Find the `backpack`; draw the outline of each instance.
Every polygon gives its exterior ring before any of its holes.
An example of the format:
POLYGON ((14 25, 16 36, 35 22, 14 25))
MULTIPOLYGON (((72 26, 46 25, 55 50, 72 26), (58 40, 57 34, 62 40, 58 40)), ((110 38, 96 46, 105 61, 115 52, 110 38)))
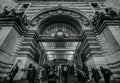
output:
POLYGON ((110 71, 112 70, 106 69, 106 74, 110 75, 114 74, 110 71))

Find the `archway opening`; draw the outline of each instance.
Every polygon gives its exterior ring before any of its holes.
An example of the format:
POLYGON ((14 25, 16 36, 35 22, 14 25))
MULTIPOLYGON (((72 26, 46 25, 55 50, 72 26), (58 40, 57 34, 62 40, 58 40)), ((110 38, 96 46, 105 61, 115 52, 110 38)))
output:
POLYGON ((80 25, 76 20, 69 16, 61 15, 57 15, 49 17, 41 22, 39 28, 39 33, 43 38, 43 36, 46 37, 53 38, 53 41, 51 40, 52 41, 46 42, 44 41, 39 43, 43 44, 42 45, 47 55, 47 61, 51 62, 60 63, 68 62, 69 64, 74 62, 73 61, 73 60, 76 52, 75 52, 77 48, 78 48, 81 43, 82 42, 73 40, 69 41, 71 38, 75 38, 78 39, 78 35, 82 33, 82 29, 80 25), (63 40, 68 39, 68 41, 65 41, 63 40), (58 39, 58 41, 54 41, 56 39, 58 39))

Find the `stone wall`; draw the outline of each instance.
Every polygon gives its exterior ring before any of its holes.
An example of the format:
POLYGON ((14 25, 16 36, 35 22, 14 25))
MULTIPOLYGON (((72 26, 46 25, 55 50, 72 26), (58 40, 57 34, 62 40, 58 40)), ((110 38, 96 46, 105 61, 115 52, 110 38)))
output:
POLYGON ((18 32, 17 32, 13 26, 1 26, 0 35, 0 81, 4 80, 5 77, 6 79, 7 73, 8 73, 10 68, 11 68, 12 64, 14 64, 14 62, 16 55, 15 53, 17 49, 15 48, 17 48, 16 44, 20 41, 18 41, 20 36, 18 32))
POLYGON ((2 27, 1 31, 0 32, 1 36, 0 34, 0 49, 4 51, 5 52, 0 51, 1 56, 0 57, 0 61, 2 61, 8 63, 12 63, 12 57, 15 57, 13 55, 14 49, 15 51, 16 44, 18 41, 20 36, 17 31, 12 27, 14 26, 9 26, 5 27, 6 26, 2 27))
POLYGON ((8 6, 12 8, 17 4, 12 0, 0 0, 0 3, 1 7, 2 7, 8 6))
POLYGON ((100 34, 101 39, 103 42, 104 55, 106 63, 107 63, 108 68, 110 68, 114 74, 114 76, 113 74, 114 78, 119 79, 120 77, 120 66, 119 68, 120 62, 120 49, 119 51, 120 47, 120 46, 119 42, 120 43, 119 39, 120 35, 119 37, 120 33, 119 34, 120 29, 119 26, 109 26, 105 28, 103 32, 103 33, 100 34))

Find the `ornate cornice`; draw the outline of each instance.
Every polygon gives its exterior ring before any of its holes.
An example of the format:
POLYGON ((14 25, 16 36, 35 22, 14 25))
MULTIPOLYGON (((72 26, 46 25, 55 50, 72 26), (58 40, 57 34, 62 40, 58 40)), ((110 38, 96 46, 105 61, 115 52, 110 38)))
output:
POLYGON ((94 29, 97 35, 98 34, 102 33, 102 32, 106 27, 107 26, 112 25, 117 26, 115 25, 120 25, 120 18, 118 19, 105 19, 100 23, 102 24, 98 24, 95 28, 94 26, 94 29))
POLYGON ((3 26, 12 26, 17 30, 19 34, 24 35, 26 34, 27 30, 23 24, 21 23, 20 19, 13 16, 0 16, 0 25, 3 26))
POLYGON ((90 21, 88 16, 84 13, 77 9, 73 8, 69 8, 59 5, 58 6, 51 8, 44 9, 42 10, 31 18, 30 21, 30 26, 33 27, 38 27, 39 31, 39 32, 43 32, 41 31, 46 27, 48 26, 45 26, 50 24, 48 23, 52 24, 51 23, 59 22, 60 19, 60 22, 63 21, 61 22, 70 24, 75 27, 79 34, 80 34, 83 28, 82 29, 82 25, 86 27, 90 27, 91 25, 91 21, 90 21), (64 18, 64 20, 61 19, 64 18), (59 20, 56 20, 57 19, 59 20))
POLYGON ((31 25, 33 25, 34 26, 38 24, 38 22, 42 20, 43 19, 45 19, 52 16, 53 16, 61 15, 66 16, 64 15, 69 16, 72 17, 75 21, 77 19, 79 23, 80 20, 82 24, 83 23, 85 26, 89 26, 90 25, 90 21, 88 16, 84 13, 77 9, 73 8, 69 8, 59 5, 57 6, 52 8, 48 8, 44 9, 32 17, 30 20, 31 25))
POLYGON ((119 14, 111 8, 105 8, 105 12, 100 12, 96 11, 95 14, 95 16, 93 18, 92 23, 94 27, 94 31, 95 30, 97 34, 99 34, 107 27, 105 26, 112 25, 117 25, 115 24, 119 25, 120 23, 120 14, 119 14))

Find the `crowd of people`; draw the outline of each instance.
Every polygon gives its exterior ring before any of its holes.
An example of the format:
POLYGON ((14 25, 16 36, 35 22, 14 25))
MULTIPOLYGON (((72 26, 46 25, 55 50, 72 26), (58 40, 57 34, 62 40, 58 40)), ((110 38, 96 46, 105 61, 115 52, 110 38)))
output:
POLYGON ((11 70, 9 74, 10 80, 9 78, 9 83, 12 83, 14 78, 18 72, 19 71, 27 72, 27 76, 26 78, 28 81, 28 83, 42 83, 42 81, 48 81, 48 83, 59 83, 57 82, 61 83, 60 81, 62 81, 62 83, 67 83, 68 83, 68 79, 70 76, 74 76, 77 77, 79 82, 81 83, 85 83, 91 79, 94 79, 95 83, 101 83, 99 82, 100 80, 100 79, 104 78, 105 83, 110 83, 110 78, 113 73, 110 71, 111 70, 106 68, 100 67, 100 70, 96 69, 97 68, 92 68, 90 72, 88 69, 88 67, 84 64, 78 68, 73 65, 65 64, 57 64, 59 65, 52 64, 48 64, 40 65, 39 68, 36 68, 33 64, 29 64, 28 68, 26 69, 21 69, 20 71, 18 64, 16 64, 11 70), (100 71, 102 75, 103 74, 104 75, 102 76, 101 77, 100 73, 100 71), (90 76, 89 72, 90 73, 91 72, 92 75, 90 76))

